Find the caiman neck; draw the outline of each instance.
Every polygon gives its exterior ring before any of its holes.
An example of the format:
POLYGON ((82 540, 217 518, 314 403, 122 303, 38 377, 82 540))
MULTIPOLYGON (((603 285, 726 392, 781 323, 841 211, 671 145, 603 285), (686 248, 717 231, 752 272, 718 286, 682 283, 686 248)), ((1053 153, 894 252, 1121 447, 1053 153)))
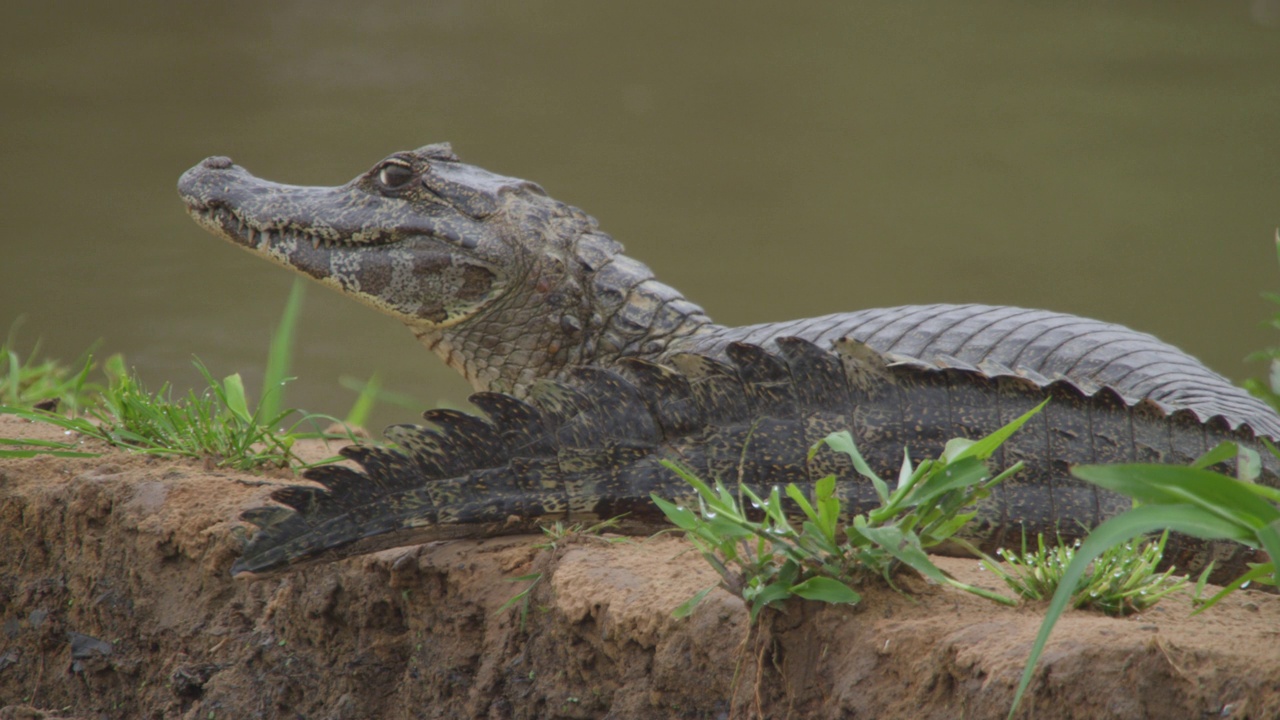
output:
POLYGON ((648 266, 622 254, 622 245, 603 233, 591 229, 562 244, 562 252, 541 253, 528 274, 486 310, 454 326, 443 328, 412 328, 420 341, 465 376, 475 390, 507 392, 524 397, 539 377, 562 377, 567 368, 577 365, 608 365, 621 356, 654 358, 662 354, 671 343, 712 325, 701 308, 667 285, 656 280, 648 266))

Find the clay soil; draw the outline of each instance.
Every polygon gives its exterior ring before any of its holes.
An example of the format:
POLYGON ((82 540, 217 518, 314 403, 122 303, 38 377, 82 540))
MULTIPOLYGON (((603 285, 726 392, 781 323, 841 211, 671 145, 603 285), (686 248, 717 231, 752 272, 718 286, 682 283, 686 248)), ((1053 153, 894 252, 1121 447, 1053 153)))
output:
MULTIPOLYGON (((681 538, 670 535, 610 542, 596 537, 567 538, 554 548, 538 547, 546 538, 520 537, 432 544, 399 549, 252 582, 231 579, 228 570, 249 530, 236 517, 287 480, 207 468, 202 462, 151 458, 88 445, 96 459, 0 459, 0 719, 69 718, 749 718, 1003 718, 1040 619, 1040 607, 1009 608, 913 580, 907 596, 873 584, 855 609, 795 601, 750 634, 742 602, 716 589, 688 620, 672 620, 671 609, 717 578, 681 538), (526 609, 501 607, 528 584, 512 578, 541 572, 526 609)), ((1086 612, 1070 612, 1056 630, 1020 718, 1271 718, 1280 716, 1280 597, 1247 591, 1192 619, 1187 598, 1175 598, 1138 617, 1112 619, 1086 612)), ((0 437, 61 438, 57 430, 0 416, 0 437)), ((941 559, 942 567, 968 581, 992 586, 972 561, 941 559)))

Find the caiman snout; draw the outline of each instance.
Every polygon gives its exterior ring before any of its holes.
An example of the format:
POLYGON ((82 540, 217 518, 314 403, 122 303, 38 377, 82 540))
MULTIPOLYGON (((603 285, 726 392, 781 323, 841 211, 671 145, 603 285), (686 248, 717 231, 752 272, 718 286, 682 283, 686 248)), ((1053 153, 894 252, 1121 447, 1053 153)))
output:
POLYGON ((180 178, 178 184, 178 190, 189 206, 202 206, 209 200, 214 184, 225 185, 221 179, 215 183, 211 180, 216 176, 211 173, 223 173, 237 168, 229 157, 221 156, 210 156, 185 172, 180 178))

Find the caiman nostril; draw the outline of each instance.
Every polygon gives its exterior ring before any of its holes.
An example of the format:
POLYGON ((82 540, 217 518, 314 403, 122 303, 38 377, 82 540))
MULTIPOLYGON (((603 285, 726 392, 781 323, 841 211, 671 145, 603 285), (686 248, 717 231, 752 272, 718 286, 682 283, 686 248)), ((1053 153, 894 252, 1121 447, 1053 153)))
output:
POLYGON ((202 162, 202 166, 208 169, 216 170, 229 168, 233 165, 232 161, 229 157, 221 156, 213 156, 208 158, 207 158, 202 162))

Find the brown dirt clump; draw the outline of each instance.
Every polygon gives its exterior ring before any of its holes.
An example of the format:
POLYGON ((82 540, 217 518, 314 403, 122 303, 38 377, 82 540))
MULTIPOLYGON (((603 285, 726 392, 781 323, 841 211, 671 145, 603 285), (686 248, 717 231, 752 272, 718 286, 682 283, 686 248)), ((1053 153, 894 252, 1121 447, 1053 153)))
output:
MULTIPOLYGON (((261 501, 278 480, 92 447, 100 458, 0 460, 0 720, 72 718, 746 718, 1003 718, 1041 616, 1038 608, 1007 609, 970 596, 913 581, 910 596, 871 586, 857 609, 793 602, 748 638, 747 614, 740 601, 717 589, 688 620, 671 620, 671 609, 717 579, 683 540, 670 536, 609 542, 592 537, 569 538, 551 550, 537 547, 545 538, 507 538, 434 544, 384 552, 254 582, 233 581, 227 573, 247 531, 236 515, 261 501), (521 606, 498 610, 525 585, 508 579, 542 572, 522 619, 521 606)), ((1280 597, 1245 592, 1205 615, 1190 619, 1184 599, 1168 601, 1140 617, 1111 619, 1084 612, 1069 613, 1056 630, 1021 716, 1031 718, 1272 718, 1280 715, 1280 597)), ((56 437, 58 431, 0 416, 0 437, 56 437)), ((945 569, 971 582, 985 582, 973 561, 940 559, 945 569)))

